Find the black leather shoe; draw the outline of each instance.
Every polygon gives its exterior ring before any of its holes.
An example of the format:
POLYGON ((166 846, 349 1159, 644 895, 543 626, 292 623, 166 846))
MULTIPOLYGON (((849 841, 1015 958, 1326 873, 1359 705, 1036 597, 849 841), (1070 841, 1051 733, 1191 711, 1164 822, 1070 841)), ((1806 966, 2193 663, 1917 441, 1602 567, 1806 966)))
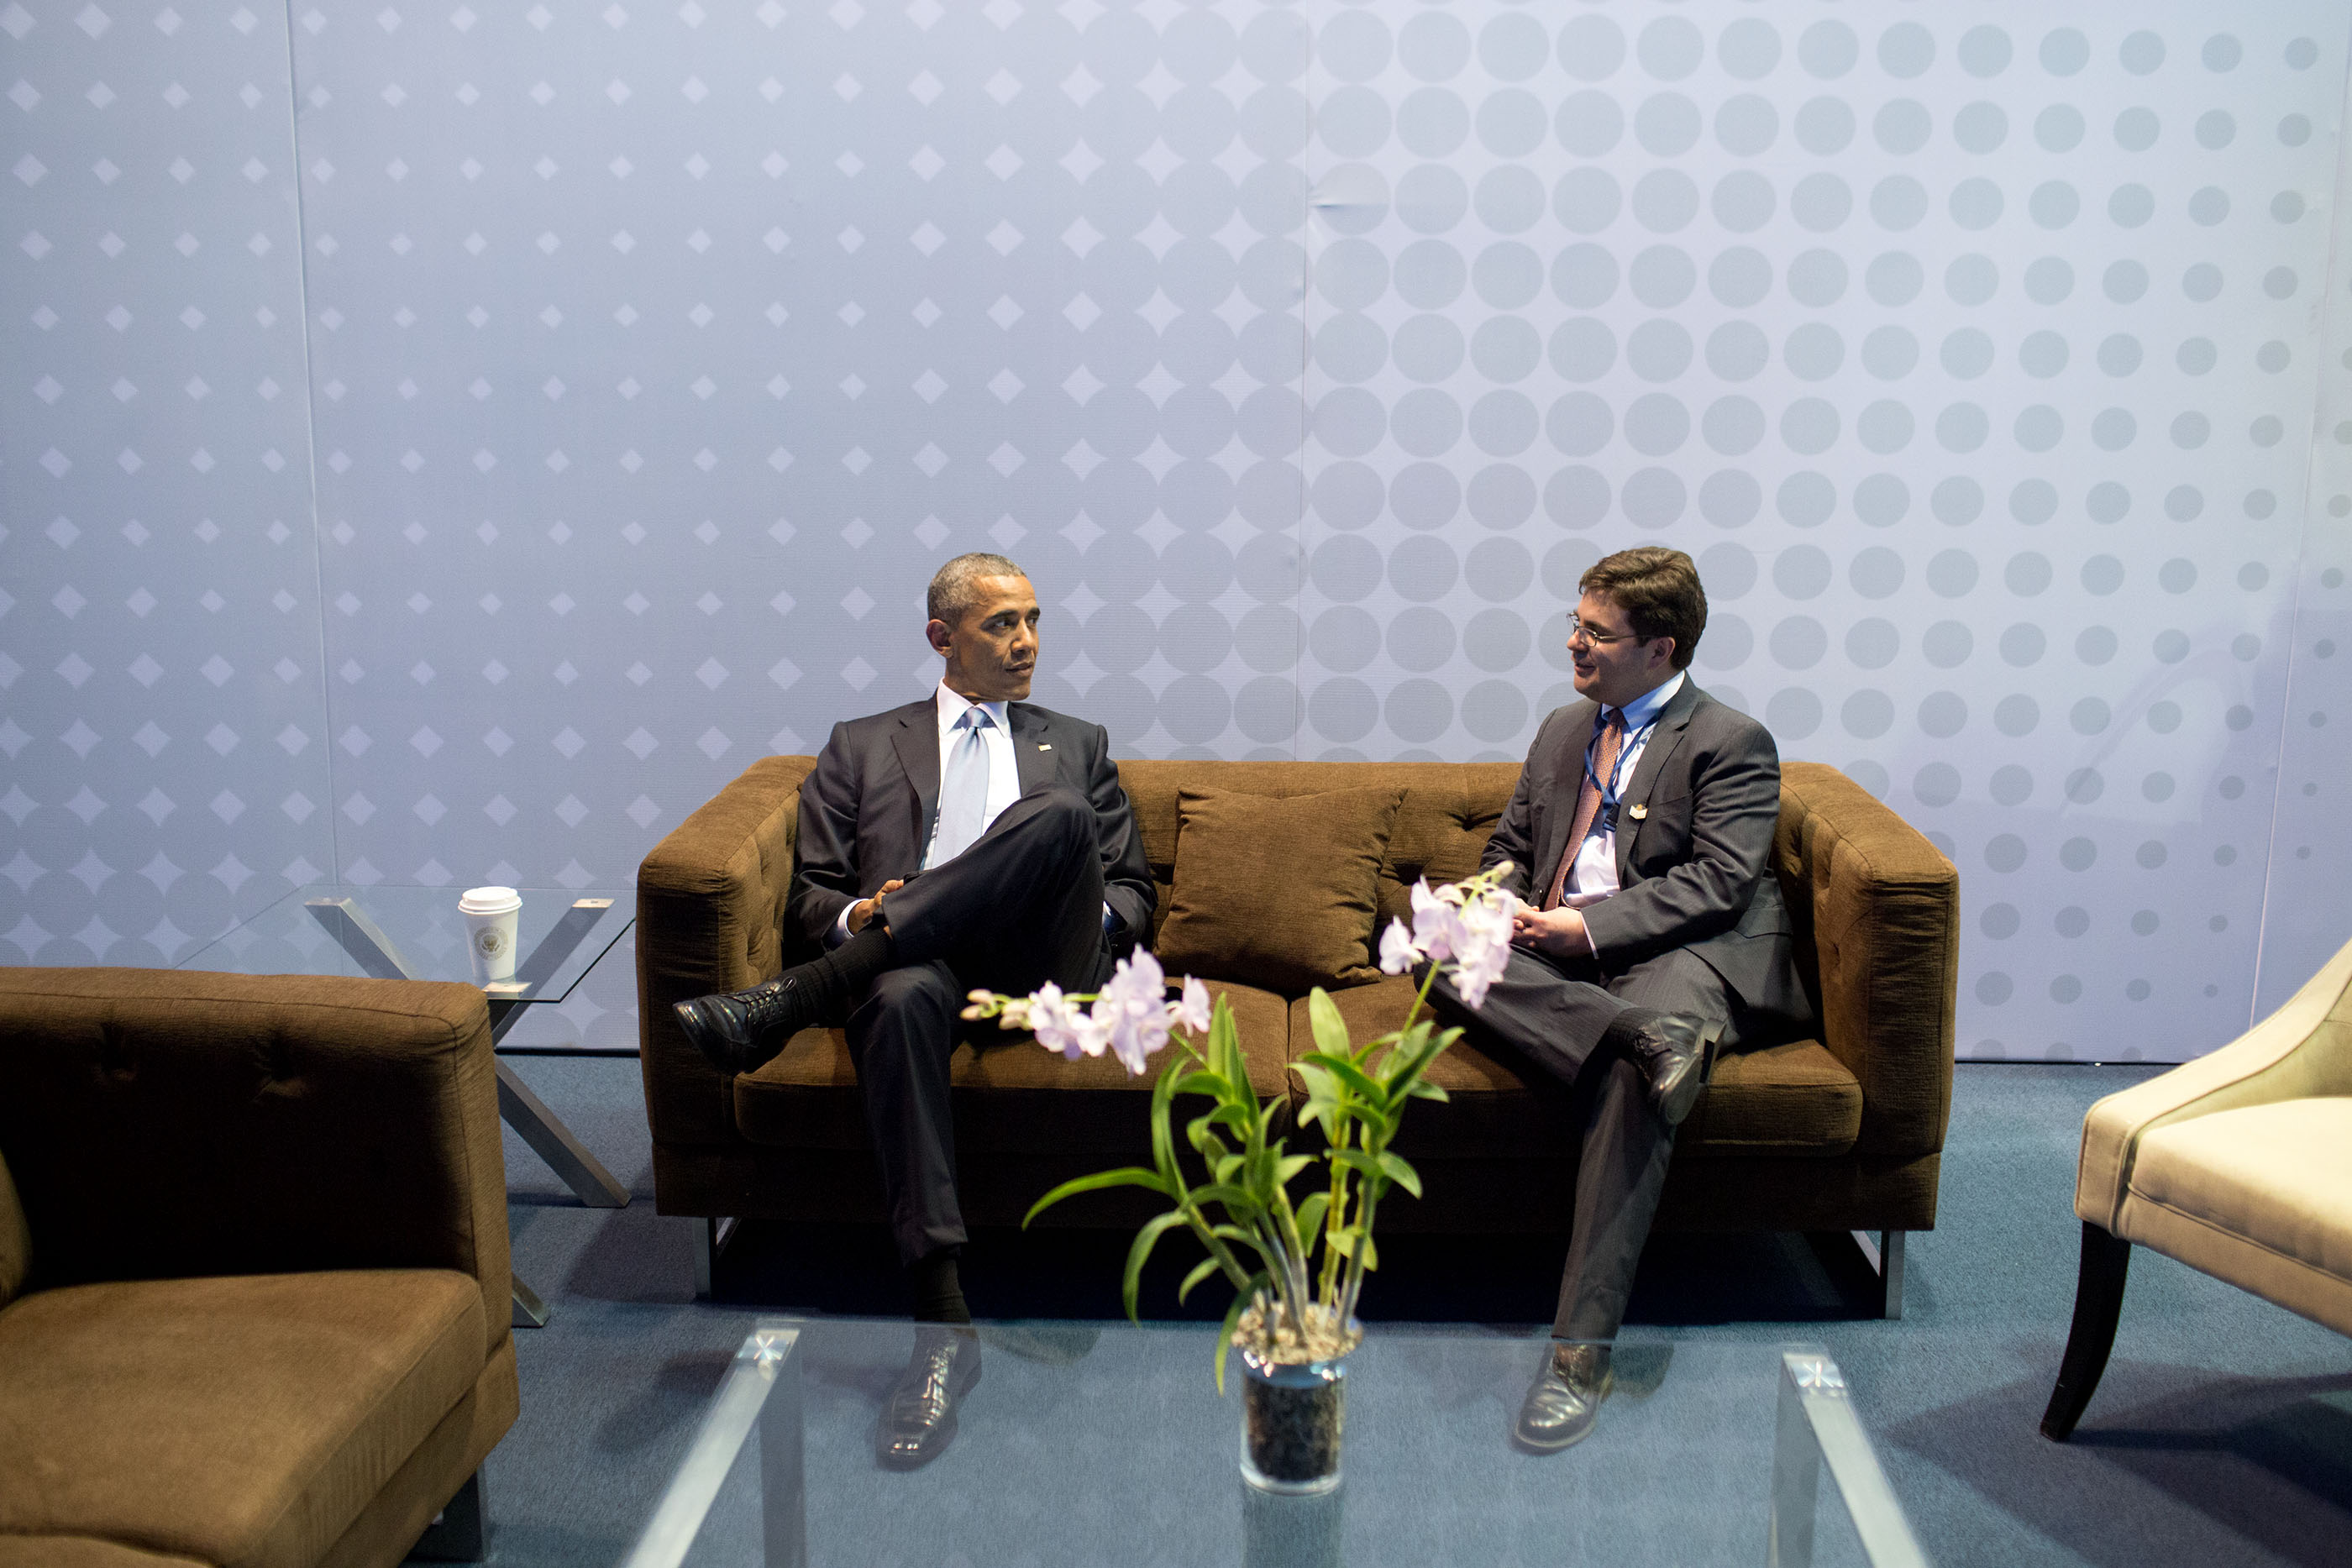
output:
POLYGON ((1724 1027, 1719 1021, 1668 1013, 1640 1031, 1632 1054, 1647 1080, 1649 1105, 1667 1127, 1676 1126, 1686 1117, 1706 1083, 1715 1048, 1724 1027))
POLYGON ((1528 1390, 1514 1426, 1515 1439, 1528 1448, 1548 1452, 1568 1448, 1588 1436, 1596 1425, 1599 1406, 1612 1390, 1611 1347, 1605 1344, 1554 1342, 1549 1347, 1543 1369, 1528 1390))
POLYGON ((821 1009, 809 979, 797 969, 788 971, 759 986, 732 994, 712 994, 675 1003, 673 1008, 687 1037, 716 1068, 730 1075, 752 1071, 776 1055, 793 1033, 820 1021, 821 1009))
POLYGON ((972 1329, 919 1325, 915 1352, 887 1397, 877 1436, 877 1460, 888 1469, 911 1469, 928 1463, 946 1448, 957 1431, 956 1406, 981 1378, 981 1346, 972 1329))

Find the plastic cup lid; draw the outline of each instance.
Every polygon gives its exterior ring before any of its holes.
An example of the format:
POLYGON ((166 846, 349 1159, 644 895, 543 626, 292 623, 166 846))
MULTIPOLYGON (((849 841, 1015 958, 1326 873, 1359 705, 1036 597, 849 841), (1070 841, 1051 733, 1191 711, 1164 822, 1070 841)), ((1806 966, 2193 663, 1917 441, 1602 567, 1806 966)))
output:
POLYGON ((487 886, 469 890, 462 895, 459 904, 460 912, 467 914, 499 914, 520 906, 520 894, 512 887, 487 886))

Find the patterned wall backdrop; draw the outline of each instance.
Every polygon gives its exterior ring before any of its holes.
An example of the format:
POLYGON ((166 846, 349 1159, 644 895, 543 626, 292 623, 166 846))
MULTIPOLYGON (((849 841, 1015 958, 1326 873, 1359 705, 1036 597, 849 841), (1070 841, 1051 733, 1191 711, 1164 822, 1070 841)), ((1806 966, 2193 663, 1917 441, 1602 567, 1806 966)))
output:
POLYGON ((6 243, 0 269, 0 956, 14 962, 165 964, 334 864, 320 662, 318 535, 312 508, 301 268, 285 15, 281 8, 0 7, 6 243))
POLYGON ((1001 548, 1028 566, 1049 609, 1040 699, 1106 722, 1123 755, 1515 758, 1565 687, 1562 613, 1587 561, 1653 539, 1698 557, 1716 606, 1696 676, 1772 725, 1788 756, 1836 763, 1935 837, 1963 872, 1962 1051, 2009 1057, 2179 1057, 2224 1040, 2352 933, 2338 667, 2352 527, 2352 304, 2341 174, 2348 17, 2326 2, 1945 12, 1905 5, 1107 4, 488 4, 115 11, 59 0, 0 10, 24 151, 7 187, 5 681, 10 780, 0 956, 149 962, 307 866, 362 882, 609 883, 756 755, 815 747, 832 721, 919 694, 937 671, 919 638, 921 583, 949 553, 1001 548))

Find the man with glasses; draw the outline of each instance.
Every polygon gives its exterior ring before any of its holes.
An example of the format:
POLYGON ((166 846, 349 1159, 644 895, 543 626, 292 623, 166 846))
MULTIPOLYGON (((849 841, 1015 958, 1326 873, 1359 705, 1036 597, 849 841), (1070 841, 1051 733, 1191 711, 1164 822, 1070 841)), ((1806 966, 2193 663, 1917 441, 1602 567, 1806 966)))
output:
POLYGON ((1507 968, 1475 1012, 1439 977, 1431 1001, 1486 1051, 1571 1086, 1569 1113, 1580 1144, 1572 1233, 1549 1352, 1514 1425, 1516 1440, 1538 1451, 1563 1448, 1590 1433, 1611 1385, 1610 1353, 1664 1181, 1675 1128, 1698 1099, 1717 1051, 1811 1015, 1794 962, 1790 921, 1769 862, 1780 806, 1778 749, 1763 726, 1702 692, 1685 674, 1706 618, 1706 598, 1692 559, 1679 550, 1646 546, 1607 556, 1584 572, 1568 640, 1580 701, 1545 718, 1483 861, 1513 862, 1519 910, 1507 968))

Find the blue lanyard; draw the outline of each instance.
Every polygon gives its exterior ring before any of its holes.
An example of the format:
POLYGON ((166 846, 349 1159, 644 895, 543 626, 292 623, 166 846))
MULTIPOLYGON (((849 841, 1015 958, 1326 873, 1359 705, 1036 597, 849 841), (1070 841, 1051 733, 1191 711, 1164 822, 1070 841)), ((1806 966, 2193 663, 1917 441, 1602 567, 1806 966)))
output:
POLYGON ((1663 714, 1662 706, 1638 727, 1628 732, 1622 740, 1609 779, 1601 781, 1594 768, 1594 752, 1601 735, 1598 727, 1585 747, 1584 774, 1601 791, 1601 810, 1596 815, 1595 826, 1609 823, 1612 831, 1621 780, 1627 763, 1654 728, 1663 714))

